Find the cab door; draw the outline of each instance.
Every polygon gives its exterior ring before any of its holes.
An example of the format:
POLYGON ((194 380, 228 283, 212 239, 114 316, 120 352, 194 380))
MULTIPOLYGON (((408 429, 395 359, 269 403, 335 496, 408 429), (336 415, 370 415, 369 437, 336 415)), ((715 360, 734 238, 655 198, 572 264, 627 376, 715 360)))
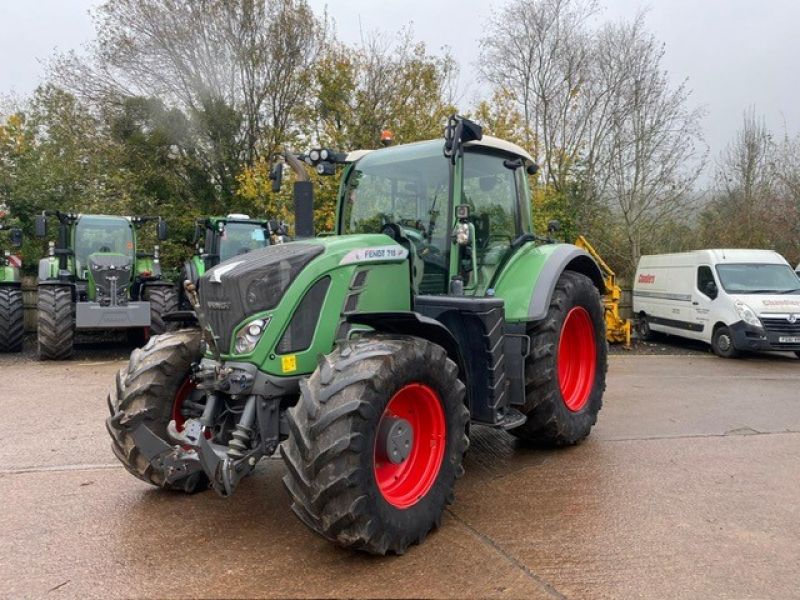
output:
POLYGON ((476 262, 477 272, 471 273, 469 283, 465 288, 468 294, 483 295, 501 264, 507 256, 513 241, 522 233, 529 230, 528 214, 522 215, 520 207, 523 201, 527 201, 525 191, 521 184, 519 174, 524 173, 524 169, 511 165, 507 155, 481 150, 468 150, 463 157, 463 176, 460 203, 470 206, 470 219, 475 229, 476 262))
POLYGON ((719 289, 713 269, 708 265, 701 265, 696 268, 695 288, 692 295, 692 308, 693 318, 692 329, 693 337, 710 341, 713 326, 712 317, 713 305, 719 294, 719 289))

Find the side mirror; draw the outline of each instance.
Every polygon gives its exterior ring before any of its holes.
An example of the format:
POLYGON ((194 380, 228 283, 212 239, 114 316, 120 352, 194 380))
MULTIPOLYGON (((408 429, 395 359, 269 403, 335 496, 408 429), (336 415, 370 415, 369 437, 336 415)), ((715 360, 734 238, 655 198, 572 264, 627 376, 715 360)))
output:
POLYGON ((272 166, 270 172, 269 177, 272 182, 271 188, 274 193, 278 193, 280 190, 282 185, 283 169, 283 162, 279 161, 272 166))
POLYGON ((47 235, 47 223, 46 216, 42 214, 36 216, 35 221, 35 234, 37 238, 45 238, 47 235))
POLYGON ((159 218, 157 222, 157 236, 159 241, 163 241, 167 240, 168 236, 167 224, 166 221, 161 218, 159 218))
POLYGON ((716 298, 718 294, 718 289, 716 283, 713 281, 708 281, 705 285, 705 290, 706 295, 712 299, 712 300, 716 298))
POLYGON ((549 234, 553 234, 562 230, 562 226, 559 220, 553 219, 548 222, 547 230, 549 234))
POLYGON ((10 230, 9 235, 11 245, 15 247, 21 247, 23 238, 22 230, 18 228, 14 228, 10 230))

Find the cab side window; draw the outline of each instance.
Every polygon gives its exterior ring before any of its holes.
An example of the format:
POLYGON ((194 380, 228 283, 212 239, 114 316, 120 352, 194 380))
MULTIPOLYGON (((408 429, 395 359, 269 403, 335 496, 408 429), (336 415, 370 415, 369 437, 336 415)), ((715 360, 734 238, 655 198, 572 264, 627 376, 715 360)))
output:
POLYGON ((487 285, 512 242, 518 235, 518 217, 517 210, 519 204, 515 171, 505 166, 503 156, 472 151, 464 154, 463 201, 471 207, 471 219, 475 227, 476 235, 477 261, 479 268, 478 285, 487 285))
POLYGON ((700 292, 713 300, 718 296, 718 290, 711 268, 708 266, 699 266, 697 273, 697 287, 700 292))

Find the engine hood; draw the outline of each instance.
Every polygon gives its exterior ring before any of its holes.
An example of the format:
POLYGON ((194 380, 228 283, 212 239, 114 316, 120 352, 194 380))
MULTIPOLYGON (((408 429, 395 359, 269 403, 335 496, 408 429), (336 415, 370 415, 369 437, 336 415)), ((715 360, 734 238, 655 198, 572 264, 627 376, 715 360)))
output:
POLYGON ((763 314, 800 314, 800 294, 789 294, 785 295, 777 294, 730 294, 734 300, 738 300, 750 306, 759 316, 763 314))
POLYGON ((201 278, 198 292, 202 308, 220 342, 223 353, 230 348, 233 331, 236 325, 250 315, 275 308, 291 283, 305 266, 324 251, 324 245, 309 243, 292 243, 269 246, 223 262, 213 268, 201 278))
POLYGON ((399 262, 407 259, 408 251, 387 236, 380 234, 354 235, 324 237, 269 246, 227 260, 209 270, 199 281, 198 293, 201 306, 220 343, 220 352, 229 354, 234 331, 239 324, 255 314, 273 314, 271 327, 282 327, 288 320, 294 307, 307 289, 319 278, 336 270, 363 263, 399 262))

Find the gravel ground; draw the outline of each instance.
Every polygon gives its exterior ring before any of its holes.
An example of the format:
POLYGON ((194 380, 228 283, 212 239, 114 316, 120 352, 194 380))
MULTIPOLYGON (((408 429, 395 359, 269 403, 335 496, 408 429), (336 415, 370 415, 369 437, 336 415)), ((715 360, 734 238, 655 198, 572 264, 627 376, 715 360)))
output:
MULTIPOLYGON (((76 337, 75 350, 73 360, 79 361, 86 360, 126 360, 129 356, 134 347, 128 343, 125 334, 103 332, 96 334, 80 334, 76 337)), ((22 353, 16 354, 3 354, 3 364, 26 363, 37 358, 37 346, 36 333, 26 335, 22 353)))

